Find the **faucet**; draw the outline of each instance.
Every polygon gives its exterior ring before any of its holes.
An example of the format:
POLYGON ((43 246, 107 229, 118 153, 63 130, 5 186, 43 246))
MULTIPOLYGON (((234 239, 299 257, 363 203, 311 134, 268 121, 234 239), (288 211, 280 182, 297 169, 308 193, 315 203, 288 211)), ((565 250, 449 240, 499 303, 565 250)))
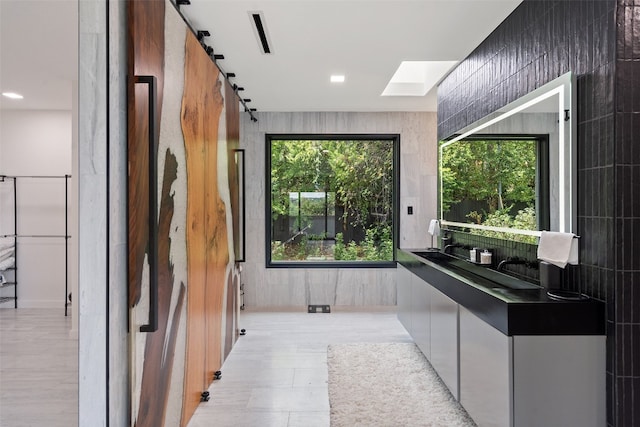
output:
POLYGON ((510 264, 528 264, 528 261, 517 257, 510 257, 499 262, 498 266, 497 267, 497 271, 501 271, 505 265, 510 264))
POLYGON ((448 244, 444 246, 443 251, 443 253, 447 254, 448 249, 458 247, 462 247, 462 245, 458 243, 451 243, 453 244, 448 244))

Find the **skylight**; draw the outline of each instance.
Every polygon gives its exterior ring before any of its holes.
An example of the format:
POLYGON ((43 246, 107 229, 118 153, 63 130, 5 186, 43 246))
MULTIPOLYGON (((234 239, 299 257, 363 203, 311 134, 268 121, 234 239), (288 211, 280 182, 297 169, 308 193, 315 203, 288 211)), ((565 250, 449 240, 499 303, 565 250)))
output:
POLYGON ((450 69, 457 64, 457 61, 403 61, 398 68, 380 96, 425 96, 450 69))

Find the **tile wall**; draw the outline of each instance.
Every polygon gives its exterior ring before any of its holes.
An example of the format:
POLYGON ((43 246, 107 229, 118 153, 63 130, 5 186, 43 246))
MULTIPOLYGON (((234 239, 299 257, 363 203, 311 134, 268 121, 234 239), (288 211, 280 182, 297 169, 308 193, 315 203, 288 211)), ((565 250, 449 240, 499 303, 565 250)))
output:
POLYGON ((616 401, 619 410, 616 414, 620 425, 640 425, 640 198, 640 0, 619 0, 616 12, 616 47, 614 119, 616 137, 610 154, 614 159, 614 170, 609 179, 615 183, 614 190, 609 192, 614 197, 615 222, 612 227, 616 242, 615 251, 610 257, 614 259, 615 281, 615 308, 610 303, 609 327, 616 336, 616 357, 613 363, 616 369, 614 382, 616 401))
POLYGON ((569 272, 568 287, 576 289, 579 284, 590 296, 607 302, 607 424, 613 426, 640 425, 640 196, 640 27, 640 0, 535 1, 525 0, 485 41, 441 83, 438 95, 438 137, 442 138, 570 70, 577 75, 578 99, 578 232, 582 237, 580 243, 581 266, 569 272))
POLYGON ((427 229, 430 220, 436 217, 436 186, 437 164, 436 115, 432 113, 383 112, 379 113, 319 112, 292 113, 286 112, 257 112, 258 122, 252 122, 246 114, 241 117, 241 148, 245 148, 246 198, 246 261, 242 265, 242 280, 244 284, 244 303, 249 307, 270 307, 305 306, 309 304, 322 304, 350 306, 396 305, 395 268, 299 268, 289 269, 265 267, 265 206, 264 198, 270 189, 265 188, 265 133, 345 134, 354 133, 380 133, 400 135, 400 227, 399 246, 405 248, 423 248, 429 245, 427 229), (413 206, 413 215, 407 215, 408 206, 413 206))

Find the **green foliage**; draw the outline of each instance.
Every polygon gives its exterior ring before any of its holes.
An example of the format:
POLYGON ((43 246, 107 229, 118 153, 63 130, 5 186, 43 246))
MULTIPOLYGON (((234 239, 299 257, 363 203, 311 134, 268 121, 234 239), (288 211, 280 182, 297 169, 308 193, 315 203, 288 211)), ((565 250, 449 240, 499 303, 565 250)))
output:
POLYGON ((334 254, 334 259, 337 260, 344 260, 345 254, 345 247, 342 233, 336 233, 335 239, 334 254))
POLYGON ((336 141, 335 150, 328 160, 334 173, 337 198, 345 209, 345 213, 350 212, 354 220, 352 225, 365 224, 368 219, 370 213, 374 213, 384 220, 390 220, 392 211, 393 179, 393 143, 389 141, 336 141))
MULTIPOLYGON (((275 219, 278 215, 289 215, 289 192, 330 192, 329 204, 334 206, 338 204, 345 208, 345 221, 348 213, 353 219, 353 225, 365 224, 371 212, 386 220, 391 219, 393 195, 393 142, 386 140, 358 141, 325 141, 313 140, 309 141, 273 140, 271 144, 271 181, 272 215, 275 219)), ((314 212, 313 201, 308 200, 309 206, 304 206, 303 213, 314 212)))
MULTIPOLYGON (((393 260, 392 226, 393 200, 393 142, 388 140, 347 141, 329 140, 271 140, 271 193, 272 219, 276 220, 281 216, 294 218, 294 230, 302 230, 311 225, 312 217, 335 215, 336 207, 341 207, 344 213, 341 218, 343 229, 350 227, 365 227, 366 239, 362 242, 343 242, 343 235, 338 233, 332 255, 324 252, 319 256, 332 257, 337 260, 393 260)), ((305 239, 318 240, 327 236, 308 236, 298 243, 290 242, 283 247, 273 246, 272 258, 283 256, 279 260, 306 259, 301 248, 307 243, 305 239)), ((314 255, 318 249, 313 249, 314 255)))
POLYGON ((383 226, 370 228, 366 230, 366 237, 360 246, 356 242, 352 241, 345 245, 342 233, 336 233, 336 242, 334 248, 334 260, 344 260, 389 261, 393 260, 393 242, 391 236, 391 227, 384 225, 383 226))
POLYGON ((321 233, 323 234, 308 234, 307 236, 308 240, 312 241, 316 241, 325 240, 327 236, 326 237, 326 233, 321 233))
MULTIPOLYGON (((486 219, 482 224, 487 226, 535 230, 537 225, 535 210, 532 206, 519 211, 514 218, 510 214, 511 206, 487 215, 486 219)), ((471 234, 529 243, 537 244, 537 237, 519 234, 487 230, 471 229, 471 234)))
POLYGON ((354 241, 352 241, 346 246, 345 253, 345 258, 343 259, 350 261, 355 261, 359 259, 360 248, 358 246, 354 241))
POLYGON ((271 148, 271 179, 272 201, 272 214, 274 218, 280 215, 288 215, 289 192, 309 192, 324 191, 330 187, 331 183, 327 181, 331 175, 327 157, 321 141, 295 141, 284 140, 280 141, 272 141, 271 148))
MULTIPOLYGON (((513 227, 518 229, 535 230, 537 229, 537 220, 535 210, 533 207, 528 207, 524 209, 517 212, 519 213, 515 217, 513 223, 513 227)), ((532 243, 537 243, 536 238, 534 238, 532 243)))
POLYGON ((366 229, 366 236, 362 246, 362 253, 363 259, 368 260, 378 260, 378 249, 375 243, 375 229, 366 229))
POLYGON ((285 259, 285 248, 281 241, 273 241, 271 245, 271 257, 272 261, 281 261, 285 259))
POLYGON ((379 260, 393 260, 393 249, 392 230, 390 226, 385 225, 381 227, 377 230, 377 236, 379 243, 377 246, 377 255, 379 260))
MULTIPOLYGON (((465 215, 473 223, 496 227, 536 230, 537 226, 534 207, 522 209, 514 218, 510 213, 515 203, 523 203, 534 206, 536 201, 536 190, 537 142, 533 140, 487 140, 463 140, 446 146, 441 152, 442 208, 445 215, 451 208, 464 201, 472 201, 469 206, 477 206, 479 201, 486 207, 471 211, 465 215)), ((535 237, 484 230, 472 230, 473 234, 519 241, 535 241, 535 237)))
POLYGON ((535 202, 536 160, 536 141, 530 140, 472 140, 468 141, 459 141, 449 145, 442 150, 441 169, 443 211, 448 211, 450 207, 464 200, 476 200, 485 202, 489 213, 502 210, 507 203, 523 202, 531 204, 535 202))
POLYGON ((482 224, 484 225, 498 227, 512 227, 513 219, 510 214, 511 206, 509 207, 497 210, 492 213, 486 215, 486 219, 482 224))

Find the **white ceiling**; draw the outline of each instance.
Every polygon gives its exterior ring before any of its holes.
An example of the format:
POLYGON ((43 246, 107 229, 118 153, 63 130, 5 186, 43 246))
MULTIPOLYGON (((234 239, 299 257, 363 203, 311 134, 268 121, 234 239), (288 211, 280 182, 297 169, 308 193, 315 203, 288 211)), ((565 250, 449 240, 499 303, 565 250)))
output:
POLYGON ((0 96, 0 109, 39 109, 70 110, 72 106, 72 87, 77 78, 78 63, 77 58, 77 43, 78 23, 77 14, 78 0, 0 0, 0 92, 12 91, 23 95, 24 99, 16 101, 0 96))
MULTIPOLYGON (((432 90, 422 97, 383 97, 379 96, 402 61, 459 61, 468 55, 523 0, 191 0, 191 4, 180 8, 195 30, 207 30, 212 34, 203 41, 226 58, 218 62, 224 72, 234 72, 237 76, 233 81, 246 89, 240 95, 253 100, 248 105, 260 111, 436 111, 436 90, 432 90), (260 52, 249 12, 261 11, 274 54, 266 56, 260 52), (330 84, 329 76, 336 73, 344 74, 347 80, 341 84, 330 84)), ((0 90, 19 92, 26 96, 22 101, 0 100, 0 108, 71 109, 71 86, 77 79, 77 0, 0 0, 0 90)))

